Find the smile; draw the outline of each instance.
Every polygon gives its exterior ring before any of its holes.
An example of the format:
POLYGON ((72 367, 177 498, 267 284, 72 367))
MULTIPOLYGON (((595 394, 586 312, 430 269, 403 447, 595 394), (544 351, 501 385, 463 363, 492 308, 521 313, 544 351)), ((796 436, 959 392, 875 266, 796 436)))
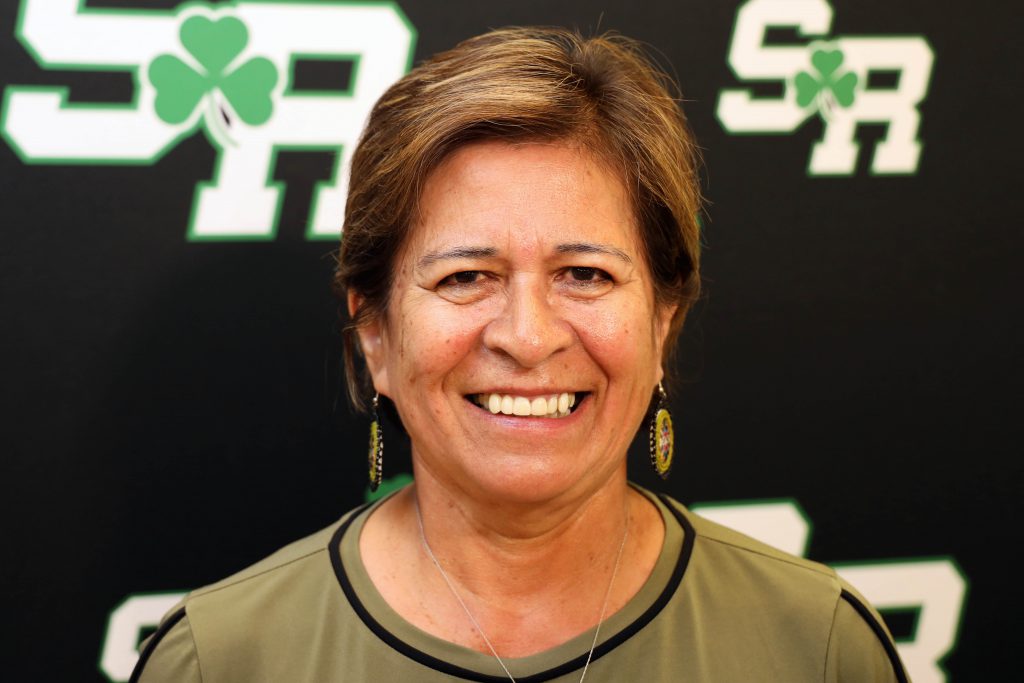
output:
MULTIPOLYGON (((468 400, 482 408, 488 410, 493 414, 499 414, 529 417, 561 418, 570 415, 577 404, 577 392, 564 393, 530 398, 516 395, 491 393, 474 394, 467 396, 468 400)), ((580 398, 581 402, 587 394, 581 392, 580 398)))

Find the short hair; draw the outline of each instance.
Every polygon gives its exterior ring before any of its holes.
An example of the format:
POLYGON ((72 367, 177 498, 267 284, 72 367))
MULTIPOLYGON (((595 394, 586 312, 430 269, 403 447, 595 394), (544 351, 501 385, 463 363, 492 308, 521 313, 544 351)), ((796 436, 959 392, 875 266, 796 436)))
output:
POLYGON ((679 104, 678 90, 671 78, 648 57, 638 42, 614 33, 585 39, 579 32, 559 28, 523 27, 494 30, 466 41, 425 61, 391 86, 375 104, 352 159, 345 217, 333 288, 344 303, 348 290, 357 292, 363 301, 343 330, 344 356, 349 395, 356 408, 362 408, 366 377, 357 369, 358 327, 386 313, 396 261, 415 221, 422 188, 431 171, 458 148, 481 140, 532 141, 571 141, 585 146, 620 174, 633 209, 658 304, 677 305, 664 350, 668 362, 688 310, 700 293, 698 215, 702 204, 697 167, 698 151, 679 104))

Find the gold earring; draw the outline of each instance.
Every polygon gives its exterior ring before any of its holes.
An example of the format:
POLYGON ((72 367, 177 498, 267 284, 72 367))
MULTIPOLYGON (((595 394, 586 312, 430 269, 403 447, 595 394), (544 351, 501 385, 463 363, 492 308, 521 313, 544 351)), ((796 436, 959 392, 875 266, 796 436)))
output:
POLYGON ((660 478, 667 479, 673 463, 674 451, 674 433, 671 414, 668 407, 667 395, 660 380, 652 398, 653 406, 649 423, 649 448, 651 465, 660 478))
POLYGON ((382 480, 383 448, 383 436, 378 411, 379 394, 375 393, 372 403, 373 417, 370 427, 370 435, 368 456, 369 472, 369 487, 371 492, 376 491, 382 480))

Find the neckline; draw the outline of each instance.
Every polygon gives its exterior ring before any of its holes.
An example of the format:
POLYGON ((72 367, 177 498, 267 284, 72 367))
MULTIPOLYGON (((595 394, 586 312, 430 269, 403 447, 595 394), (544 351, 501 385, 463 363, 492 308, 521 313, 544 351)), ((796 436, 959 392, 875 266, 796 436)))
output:
MULTIPOLYGON (((493 657, 438 638, 416 627, 397 614, 383 599, 370 579, 358 551, 358 539, 365 521, 381 500, 354 511, 339 527, 332 537, 329 548, 331 561, 339 583, 350 605, 366 626, 385 643, 409 658, 443 673, 467 680, 500 683, 509 680, 493 657)), ((660 613, 680 584, 692 551, 695 534, 688 520, 668 499, 634 486, 658 508, 665 526, 665 537, 661 551, 650 576, 633 599, 617 612, 604 620, 602 635, 594 649, 592 664, 630 638, 660 613)), ((593 640, 594 629, 590 629, 560 645, 527 657, 506 659, 506 663, 520 683, 541 683, 582 668, 593 640)))

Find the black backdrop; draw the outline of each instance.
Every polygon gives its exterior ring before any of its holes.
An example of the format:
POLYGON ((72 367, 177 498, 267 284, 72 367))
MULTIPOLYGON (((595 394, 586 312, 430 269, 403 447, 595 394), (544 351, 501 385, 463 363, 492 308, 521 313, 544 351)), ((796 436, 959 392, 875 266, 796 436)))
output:
MULTIPOLYGON (((1020 538, 1011 531, 1022 483, 1020 459, 1021 232, 1018 157, 1020 41, 1008 2, 954 3, 834 0, 832 35, 925 35, 935 57, 927 99, 920 105, 922 153, 915 173, 877 176, 869 170, 872 149, 885 134, 885 125, 860 125, 861 153, 853 174, 825 177, 808 174, 808 156, 824 125, 814 116, 791 135, 732 135, 715 115, 721 89, 745 87, 726 63, 738 2, 428 2, 401 0, 400 7, 416 30, 415 60, 494 26, 541 23, 617 30, 655 46, 678 74, 691 124, 703 148, 708 206, 704 219, 706 296, 688 325, 679 356, 683 384, 673 400, 681 458, 665 489, 685 502, 793 498, 814 524, 807 555, 824 562, 876 562, 894 558, 951 557, 969 583, 956 647, 943 663, 950 681, 1010 679, 1012 646, 1019 638, 1009 555, 1020 538)), ((185 237, 195 184, 212 176, 217 150, 197 132, 150 166, 25 163, 10 144, 0 144, 4 243, 0 260, 3 460, 5 680, 108 680, 98 665, 110 612, 130 594, 186 590, 215 580, 332 521, 364 497, 366 420, 349 415, 343 396, 336 306, 328 291, 333 242, 305 238, 313 185, 329 176, 332 156, 324 152, 283 152, 273 173, 288 186, 276 239, 192 242, 185 237)), ((0 9, 0 67, 5 85, 67 85, 76 101, 130 101, 134 85, 124 74, 41 68, 13 34, 20 3, 6 0, 0 9)), ((175 8, 177 2, 86 2, 88 8, 175 8)), ((408 470, 392 439, 385 474, 408 470)), ((635 479, 656 488, 637 451, 635 479)))

